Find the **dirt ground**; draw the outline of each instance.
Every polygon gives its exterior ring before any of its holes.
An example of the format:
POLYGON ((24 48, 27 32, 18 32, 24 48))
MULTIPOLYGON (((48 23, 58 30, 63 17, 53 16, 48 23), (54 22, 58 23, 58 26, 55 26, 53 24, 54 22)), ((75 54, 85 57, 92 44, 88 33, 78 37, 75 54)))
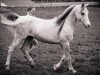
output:
MULTIPOLYGON (((53 65, 57 63, 60 59, 62 55, 62 51, 59 45, 55 45, 39 42, 39 47, 31 52, 30 54, 33 59, 34 59, 35 65, 34 69, 30 67, 30 66, 28 62, 24 57, 22 52, 17 47, 14 51, 12 55, 10 69, 10 71, 5 71, 5 65, 8 48, 8 47, 11 43, 13 40, 13 36, 10 31, 8 31, 6 27, 2 24, 0 22, 0 75, 100 75, 100 8, 96 7, 88 7, 90 14, 89 12, 89 17, 92 25, 91 28, 87 29, 81 24, 82 25, 77 25, 75 30, 74 39, 71 43, 71 53, 73 65, 77 72, 76 74, 72 74, 72 73, 68 71, 68 66, 66 61, 64 61, 61 67, 57 71, 53 71, 53 65)), ((48 19, 52 18, 59 15, 64 11, 66 7, 43 7, 39 8, 36 8, 36 10, 35 15, 38 17, 48 19)), ((25 15, 26 13, 26 8, 8 8, 16 12, 21 15, 25 15)))

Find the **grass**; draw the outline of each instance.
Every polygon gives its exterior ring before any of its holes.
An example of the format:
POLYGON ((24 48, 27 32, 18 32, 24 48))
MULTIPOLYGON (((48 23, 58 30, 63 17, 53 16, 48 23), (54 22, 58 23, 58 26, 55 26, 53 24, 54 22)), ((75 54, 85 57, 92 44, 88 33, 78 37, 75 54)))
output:
MULTIPOLYGON (((8 47, 11 43, 13 40, 13 36, 6 28, 3 24, 0 24, 0 75, 100 75, 100 28, 99 30, 100 26, 100 8, 95 7, 90 7, 88 8, 90 12, 89 15, 90 20, 92 25, 90 29, 86 29, 83 25, 80 25, 76 26, 74 37, 74 39, 71 43, 71 49, 72 60, 74 68, 78 71, 76 74, 72 74, 72 73, 68 71, 68 67, 67 62, 64 61, 64 62, 58 71, 53 71, 53 65, 59 61, 61 57, 63 51, 61 49, 59 45, 46 44, 41 42, 39 42, 39 47, 31 52, 30 54, 32 58, 33 58, 35 63, 35 67, 34 69, 30 67, 28 62, 23 56, 23 54, 18 48, 13 52, 11 60, 11 67, 10 65, 11 70, 9 71, 5 71, 5 66, 4 66, 6 59, 8 48, 8 47)), ((39 8, 36 8, 35 16, 46 19, 49 19, 59 15, 64 11, 66 7, 49 7, 51 8, 46 7, 47 8, 43 7, 39 8)), ((26 9, 28 8, 12 8, 14 9, 8 8, 16 12, 21 15, 25 15, 26 13, 26 9)))

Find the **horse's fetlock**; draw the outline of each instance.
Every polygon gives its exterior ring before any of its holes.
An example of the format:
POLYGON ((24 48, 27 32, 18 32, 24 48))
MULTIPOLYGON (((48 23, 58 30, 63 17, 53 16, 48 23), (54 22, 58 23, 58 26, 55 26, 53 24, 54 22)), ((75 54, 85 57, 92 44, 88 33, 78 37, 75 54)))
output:
POLYGON ((12 53, 13 51, 13 49, 10 49, 8 52, 8 54, 12 53))
POLYGON ((71 58, 70 57, 66 57, 67 60, 71 60, 71 58))
POLYGON ((34 59, 30 58, 30 62, 33 62, 33 60, 34 59))
POLYGON ((9 48, 10 49, 13 47, 10 45, 9 48))

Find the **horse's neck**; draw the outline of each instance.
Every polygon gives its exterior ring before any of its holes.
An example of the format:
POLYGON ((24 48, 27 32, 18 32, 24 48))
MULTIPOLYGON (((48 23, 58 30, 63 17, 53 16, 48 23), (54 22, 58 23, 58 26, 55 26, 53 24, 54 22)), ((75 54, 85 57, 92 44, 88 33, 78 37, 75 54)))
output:
POLYGON ((76 21, 75 10, 72 10, 72 11, 68 16, 65 21, 64 28, 68 29, 65 27, 70 27, 72 31, 73 29, 73 32, 75 27, 76 21))
POLYGON ((61 34, 65 34, 68 39, 71 40, 73 39, 74 30, 76 22, 75 10, 74 12, 72 9, 72 11, 67 17, 63 26, 62 31, 61 29, 61 34))

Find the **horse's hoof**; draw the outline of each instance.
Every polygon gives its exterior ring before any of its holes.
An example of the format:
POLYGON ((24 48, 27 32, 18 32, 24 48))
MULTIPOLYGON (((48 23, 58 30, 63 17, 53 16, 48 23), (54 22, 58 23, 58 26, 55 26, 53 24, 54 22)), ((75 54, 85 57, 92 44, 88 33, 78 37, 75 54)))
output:
POLYGON ((76 73, 78 71, 74 70, 73 69, 72 73, 76 73))
POLYGON ((34 69, 34 65, 30 65, 30 67, 34 69))
POLYGON ((57 65, 54 65, 53 68, 54 72, 55 71, 58 69, 57 65))
POLYGON ((73 73, 77 73, 77 71, 73 69, 74 70, 69 70, 73 73))
POLYGON ((9 69, 5 69, 5 72, 9 73, 11 70, 9 69))
POLYGON ((6 69, 4 70, 9 71, 10 70, 9 65, 6 65, 6 69))

